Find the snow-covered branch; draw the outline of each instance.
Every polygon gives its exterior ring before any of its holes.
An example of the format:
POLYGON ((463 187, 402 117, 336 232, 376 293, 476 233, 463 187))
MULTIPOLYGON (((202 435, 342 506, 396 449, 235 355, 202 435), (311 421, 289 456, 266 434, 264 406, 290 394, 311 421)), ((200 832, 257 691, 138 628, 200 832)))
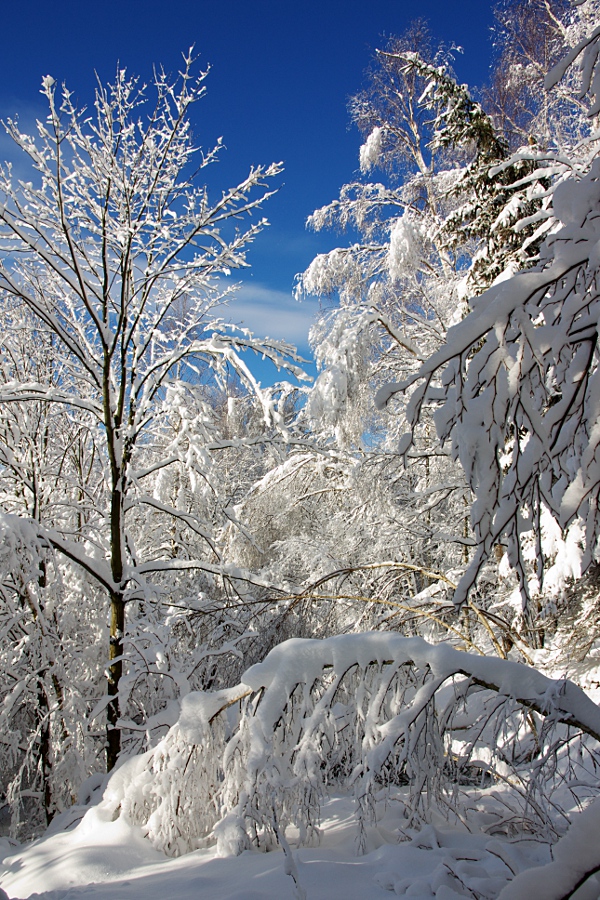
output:
MULTIPOLYGON (((427 818, 429 806, 447 810, 461 773, 482 765, 478 756, 488 743, 486 770, 490 785, 504 773, 503 764, 519 755, 510 742, 527 741, 525 734, 517 735, 533 713, 540 715, 533 737, 540 763, 552 749, 553 729, 560 731, 562 723, 600 740, 600 710, 575 683, 551 679, 527 666, 503 660, 480 657, 398 634, 367 633, 335 637, 324 641, 292 639, 274 648, 264 661, 246 670, 239 685, 222 691, 190 694, 184 699, 179 720, 156 750, 126 764, 111 778, 104 796, 103 808, 144 826, 148 838, 159 848, 177 856, 209 838, 217 841, 222 852, 239 852, 248 846, 267 845, 276 838, 272 817, 274 809, 283 830, 290 821, 299 829, 301 844, 318 837, 319 808, 329 789, 353 786, 359 834, 372 813, 373 794, 384 785, 407 784, 411 816, 427 818), (492 727, 485 709, 488 702, 510 720, 517 731, 503 739, 492 727)), ((516 784, 527 778, 526 768, 515 763, 516 784)), ((537 816, 535 803, 526 813, 526 803, 519 814, 537 816)))

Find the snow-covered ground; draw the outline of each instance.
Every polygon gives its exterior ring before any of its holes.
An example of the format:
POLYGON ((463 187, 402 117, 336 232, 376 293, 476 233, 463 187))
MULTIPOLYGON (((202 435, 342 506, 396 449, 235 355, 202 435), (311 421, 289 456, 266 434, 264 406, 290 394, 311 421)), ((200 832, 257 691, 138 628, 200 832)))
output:
MULTIPOLYGON (((182 701, 179 720, 155 749, 126 761, 108 777, 95 775, 81 787, 80 803, 58 817, 39 840, 20 847, 0 838, 0 900, 96 898, 100 900, 197 900, 198 896, 219 900, 375 900, 393 895, 421 898, 488 900, 597 900, 600 896, 600 803, 596 788, 597 757, 590 751, 591 738, 599 734, 596 668, 591 697, 567 679, 554 680, 523 664, 470 654, 396 634, 378 632, 340 636, 321 641, 293 639, 278 646, 260 663, 246 671, 242 684, 222 691, 189 693, 182 701), (492 729, 486 746, 478 711, 486 702, 510 718, 514 696, 547 711, 545 742, 556 726, 558 744, 538 752, 541 768, 560 772, 555 785, 527 780, 528 762, 510 767, 497 760, 493 777, 449 781, 446 792, 428 794, 436 772, 443 772, 447 753, 442 743, 436 757, 426 735, 420 745, 410 730, 433 695, 438 701, 438 715, 446 721, 444 706, 454 707, 466 673, 486 683, 485 692, 474 692, 474 714, 451 721, 464 741, 475 727, 479 754, 502 736, 492 729), (345 761, 335 749, 358 710, 369 725, 360 744, 363 757, 355 756, 345 793, 332 794, 323 769, 345 761), (385 741, 390 735, 420 754, 414 765, 432 770, 415 796, 413 782, 386 780, 383 764, 391 752, 385 741), (399 713, 385 698, 398 668, 406 669, 408 660, 416 680, 399 713), (587 730, 588 745, 568 736, 566 720, 587 730), (320 817, 319 846, 298 846, 302 833, 305 840, 320 817), (344 687, 343 680, 356 666, 366 673, 344 687), (463 674, 451 689, 443 685, 456 670, 463 674), (265 839, 284 847, 263 853, 265 839), (418 831, 406 826, 418 819, 429 821, 418 831), (420 668, 428 672, 422 684, 416 679, 420 668), (229 850, 255 845, 238 856, 229 850), (328 718, 322 710, 336 700, 328 718), (318 742, 329 735, 329 750, 318 742), (320 676, 325 687, 315 690, 320 676), (288 728, 279 727, 284 714, 288 728)), ((506 746, 517 752, 523 720, 519 718, 506 746)), ((487 765, 471 755, 474 770, 485 773, 487 765)))
POLYGON ((101 807, 92 807, 75 829, 43 838, 28 846, 9 850, 1 868, 0 883, 10 898, 36 898, 50 900, 93 897, 97 900, 197 900, 200 896, 216 900, 284 900, 304 897, 308 900, 375 900, 393 895, 450 900, 457 897, 495 898, 518 871, 550 862, 549 846, 532 840, 511 842, 442 825, 429 825, 411 839, 398 843, 397 812, 392 805, 377 827, 369 830, 367 853, 357 857, 355 850, 356 826, 350 797, 335 797, 323 807, 323 839, 320 846, 292 851, 300 887, 286 871, 290 869, 283 852, 246 851, 239 857, 218 858, 213 849, 198 850, 176 859, 164 857, 142 836, 141 829, 127 824, 121 819, 106 821, 101 807))

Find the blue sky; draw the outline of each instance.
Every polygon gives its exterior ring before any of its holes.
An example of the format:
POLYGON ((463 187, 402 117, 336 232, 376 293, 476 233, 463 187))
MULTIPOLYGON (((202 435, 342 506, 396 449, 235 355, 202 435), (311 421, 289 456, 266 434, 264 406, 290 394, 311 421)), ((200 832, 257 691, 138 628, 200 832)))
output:
MULTIPOLYGON (((420 0, 419 4, 396 0, 279 0, 84 0, 24 1, 3 4, 0 58, 0 117, 19 114, 23 126, 45 113, 38 86, 46 73, 67 84, 83 106, 92 102, 96 71, 103 81, 112 78, 118 61, 131 72, 148 79, 155 62, 174 72, 180 66, 180 53, 194 43, 202 64, 211 63, 207 97, 196 108, 194 130, 201 144, 208 148, 222 135, 227 148, 212 176, 223 189, 244 177, 250 165, 282 160, 286 163, 279 193, 264 208, 272 227, 258 239, 248 257, 253 269, 244 276, 244 289, 232 317, 274 337, 286 337, 306 349, 306 334, 315 305, 298 305, 290 298, 295 274, 305 269, 315 255, 335 246, 336 236, 307 233, 303 224, 312 210, 332 200, 357 169, 360 135, 348 125, 347 98, 361 88, 364 72, 375 48, 382 45, 382 35, 400 34, 416 16, 428 20, 434 38, 461 45, 465 51, 454 66, 460 80, 476 86, 486 81, 491 53, 490 28, 494 24, 491 4, 482 0, 420 0)), ((0 157, 10 150, 3 135, 0 139, 0 157)))

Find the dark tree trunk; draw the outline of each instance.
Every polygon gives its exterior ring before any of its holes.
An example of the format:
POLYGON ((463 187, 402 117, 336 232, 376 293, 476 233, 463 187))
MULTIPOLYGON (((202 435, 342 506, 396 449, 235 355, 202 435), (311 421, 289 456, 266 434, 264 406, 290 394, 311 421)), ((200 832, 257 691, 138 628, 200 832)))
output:
POLYGON ((121 733, 118 724, 120 713, 118 692, 120 680, 123 673, 123 637, 125 625, 125 606, 121 594, 111 594, 110 648, 109 653, 110 663, 108 673, 108 693, 110 700, 107 709, 107 771, 111 770, 116 764, 121 748, 121 733))

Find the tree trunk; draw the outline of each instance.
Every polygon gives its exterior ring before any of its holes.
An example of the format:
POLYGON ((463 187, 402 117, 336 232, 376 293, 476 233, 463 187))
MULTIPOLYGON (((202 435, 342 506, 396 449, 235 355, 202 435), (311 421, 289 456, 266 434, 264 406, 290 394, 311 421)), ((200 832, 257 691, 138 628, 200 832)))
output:
MULTIPOLYGON (((54 815, 52 784, 52 765, 51 722, 50 705, 46 690, 45 680, 48 670, 44 667, 40 672, 38 678, 37 698, 38 702, 38 711, 40 718, 40 732, 39 757, 41 773, 44 808, 46 825, 50 824, 54 815)), ((46 562, 42 558, 39 565, 38 585, 40 589, 40 610, 43 614, 44 607, 41 597, 41 592, 47 587, 47 573, 46 562)), ((39 620, 41 658, 45 656, 43 647, 44 643, 43 628, 42 622, 39 620)), ((35 619, 38 618, 35 608, 30 604, 35 619)))
POLYGON ((109 665, 108 676, 108 693, 110 700, 107 709, 107 771, 111 770, 116 764, 121 748, 121 733, 118 724, 120 713, 118 693, 120 680, 123 672, 123 637, 125 625, 125 606, 121 593, 112 593, 110 600, 111 605, 109 665))
MULTIPOLYGON (((107 709, 107 771, 112 770, 116 764, 121 748, 121 733, 118 723, 120 716, 120 709, 118 696, 120 680, 123 673, 123 642, 125 627, 125 604, 121 585, 123 578, 123 517, 122 470, 113 461, 113 484, 111 496, 110 524, 111 532, 111 571, 114 584, 117 589, 110 592, 110 635, 108 685, 108 694, 110 698, 107 709)), ((115 460, 116 456, 111 444, 111 461, 115 460)))

